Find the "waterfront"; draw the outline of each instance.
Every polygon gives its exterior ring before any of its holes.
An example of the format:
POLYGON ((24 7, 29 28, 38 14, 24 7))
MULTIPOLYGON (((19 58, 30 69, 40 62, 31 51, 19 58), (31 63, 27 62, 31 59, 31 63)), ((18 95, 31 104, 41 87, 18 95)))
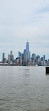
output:
POLYGON ((38 67, 25 66, 27 67, 23 66, 13 66, 15 67, 11 66, 10 67, 8 66, 9 67, 4 66, 0 66, 0 111, 49 111, 49 76, 46 76, 45 71, 45 67, 41 66, 43 67, 38 66, 38 67))

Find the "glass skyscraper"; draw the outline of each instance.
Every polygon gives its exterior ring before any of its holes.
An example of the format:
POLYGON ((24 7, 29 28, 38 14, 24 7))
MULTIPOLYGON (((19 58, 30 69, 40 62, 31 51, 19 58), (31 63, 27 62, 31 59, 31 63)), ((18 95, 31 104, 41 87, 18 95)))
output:
POLYGON ((26 45, 26 56, 28 62, 30 58, 29 46, 29 42, 27 40, 26 45))
POLYGON ((26 42, 26 52, 29 52, 29 42, 26 42))

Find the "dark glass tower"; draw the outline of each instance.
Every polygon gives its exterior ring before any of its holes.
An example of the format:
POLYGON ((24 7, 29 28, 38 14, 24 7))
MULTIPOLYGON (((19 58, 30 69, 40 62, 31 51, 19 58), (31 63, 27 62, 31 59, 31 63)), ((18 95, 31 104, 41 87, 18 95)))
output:
POLYGON ((5 54, 5 53, 3 53, 2 61, 4 64, 5 54))

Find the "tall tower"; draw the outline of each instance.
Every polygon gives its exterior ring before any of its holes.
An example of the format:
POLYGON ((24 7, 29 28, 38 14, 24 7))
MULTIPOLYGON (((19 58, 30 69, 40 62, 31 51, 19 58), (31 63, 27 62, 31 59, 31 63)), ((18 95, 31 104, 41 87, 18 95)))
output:
POLYGON ((29 52, 29 42, 27 40, 26 45, 26 52, 29 52))
POLYGON ((5 55, 5 53, 3 53, 2 60, 3 64, 4 63, 5 55))
POLYGON ((27 40, 26 45, 26 58, 28 62, 30 58, 29 46, 29 42, 27 40))

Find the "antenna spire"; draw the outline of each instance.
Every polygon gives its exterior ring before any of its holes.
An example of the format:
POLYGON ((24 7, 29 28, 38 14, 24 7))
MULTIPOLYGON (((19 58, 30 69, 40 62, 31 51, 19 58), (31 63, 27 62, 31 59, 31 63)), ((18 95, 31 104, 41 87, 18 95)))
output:
POLYGON ((27 37, 27 41, 28 43, 28 39, 27 37))

